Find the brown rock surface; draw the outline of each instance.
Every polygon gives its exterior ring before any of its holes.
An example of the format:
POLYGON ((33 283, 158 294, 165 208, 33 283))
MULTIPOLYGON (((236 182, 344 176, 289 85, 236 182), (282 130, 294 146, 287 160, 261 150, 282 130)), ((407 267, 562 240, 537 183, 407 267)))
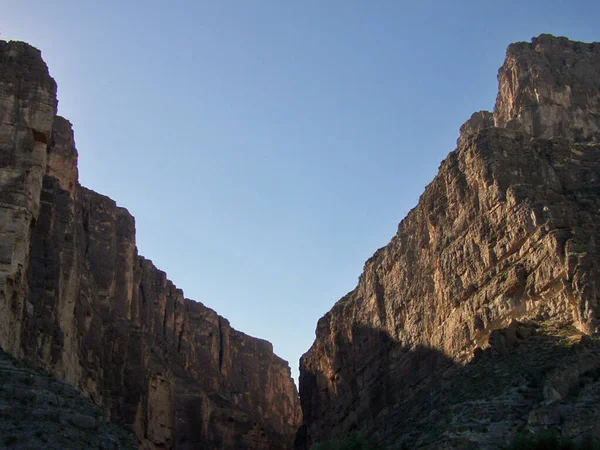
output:
POLYGON ((531 43, 522 42, 509 45, 505 62, 498 73, 499 91, 494 113, 494 119, 496 127, 506 127, 522 130, 535 137, 549 138, 559 136, 578 141, 587 140, 600 141, 600 43, 571 42, 567 38, 542 35, 533 39, 531 43))
POLYGON ((301 420, 299 402, 288 364, 273 353, 272 344, 234 330, 226 320, 204 305, 190 300, 148 260, 136 254, 134 218, 111 199, 79 186, 77 178, 77 155, 70 123, 56 114, 56 86, 38 52, 25 43, 0 43, 0 347, 18 358, 26 358, 61 379, 76 386, 103 408, 108 417, 133 429, 142 448, 290 449, 294 434, 301 420))
POLYGON ((26 269, 30 244, 30 228, 37 218, 39 209, 41 187, 47 161, 47 145, 50 140, 53 122, 57 107, 55 82, 49 75, 39 51, 23 43, 8 43, 0 40, 0 206, 0 291, 4 299, 0 303, 0 344, 7 351, 20 355, 21 312, 24 308, 26 269), (26 84, 21 80, 29 80, 26 84))
POLYGON ((590 431, 600 437, 597 410, 586 406, 598 401, 600 356, 596 341, 578 353, 580 335, 598 332, 600 284, 600 261, 597 237, 600 231, 600 44, 586 44, 543 35, 529 43, 512 44, 499 74, 499 92, 494 114, 478 112, 462 127, 457 149, 442 162, 438 175, 425 190, 418 204, 399 225, 397 235, 367 261, 356 288, 342 299, 318 322, 315 342, 301 360, 299 387, 305 422, 297 437, 297 447, 306 448, 310 443, 339 437, 355 429, 381 437, 389 446, 406 440, 413 448, 494 448, 526 426, 533 428, 550 419, 566 436, 577 437, 590 431))

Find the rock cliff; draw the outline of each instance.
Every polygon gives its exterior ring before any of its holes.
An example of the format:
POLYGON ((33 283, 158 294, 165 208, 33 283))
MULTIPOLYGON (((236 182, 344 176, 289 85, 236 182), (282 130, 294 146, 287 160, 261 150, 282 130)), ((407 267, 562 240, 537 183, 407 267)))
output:
POLYGON ((242 334, 211 309, 189 299, 153 263, 137 254, 134 218, 112 200, 78 184, 77 153, 70 123, 57 115, 56 85, 38 51, 25 43, 0 41, 0 347, 15 357, 27 359, 62 380, 73 384, 103 409, 107 417, 133 430, 143 449, 166 448, 289 449, 301 420, 299 400, 287 363, 274 354, 271 343, 242 334))
POLYGON ((600 43, 586 44, 544 34, 528 43, 511 44, 498 76, 499 91, 494 112, 477 112, 462 127, 457 149, 448 155, 416 206, 399 225, 396 235, 367 261, 356 288, 339 301, 317 324, 315 343, 300 360, 300 393, 305 422, 297 437, 297 448, 308 448, 311 443, 340 437, 355 429, 382 439, 391 449, 405 441, 412 448, 495 448, 524 428, 553 427, 568 437, 578 438, 587 432, 599 437, 600 357, 598 330, 600 287, 600 92, 600 43))
POLYGON ((0 350, 0 448, 24 450, 34 449, 57 450, 79 448, 118 450, 122 449, 135 450, 138 446, 138 442, 134 435, 107 421, 101 408, 69 384, 33 367, 25 361, 16 361, 0 350))

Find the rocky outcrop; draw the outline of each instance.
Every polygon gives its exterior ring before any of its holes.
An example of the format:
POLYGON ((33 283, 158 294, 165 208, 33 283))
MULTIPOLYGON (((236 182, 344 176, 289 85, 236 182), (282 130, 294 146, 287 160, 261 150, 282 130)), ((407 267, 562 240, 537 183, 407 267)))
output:
POLYGON ((112 200, 78 185, 77 155, 70 123, 56 114, 56 87, 38 51, 24 43, 0 42, 0 347, 14 356, 28 360, 78 388, 105 411, 107 417, 134 430, 142 448, 288 449, 301 419, 298 396, 287 363, 274 354, 271 343, 238 332, 212 310, 187 298, 153 263, 137 254, 134 218, 112 200))
POLYGON ((543 35, 529 43, 512 44, 499 74, 499 92, 494 113, 478 112, 462 127, 457 149, 442 162, 438 175, 425 190, 418 204, 400 224, 391 242, 367 261, 356 288, 338 302, 317 324, 315 343, 300 361, 300 392, 305 422, 297 437, 297 447, 306 448, 313 442, 335 438, 357 429, 397 446, 405 439, 413 448, 494 448, 526 426, 534 427, 544 423, 540 415, 550 414, 556 426, 571 419, 571 426, 560 428, 564 434, 573 438, 589 432, 600 435, 595 415, 586 415, 585 405, 597 400, 599 353, 592 340, 581 357, 571 357, 583 335, 598 332, 600 285, 600 251, 597 240, 600 217, 600 44, 586 44, 543 35), (519 376, 509 379, 517 348, 534 352, 528 359, 520 353, 519 376), (570 381, 557 382, 563 388, 549 388, 565 367, 571 368, 570 381), (551 351, 556 359, 541 358, 554 348, 569 348, 567 352, 551 351), (466 392, 458 389, 463 383, 474 388, 466 392), (477 390, 474 378, 486 379, 477 390), (570 419, 559 419, 568 410, 570 419))
POLYGON ((0 206, 0 293, 2 297, 0 304, 0 344, 9 352, 19 354, 22 323, 20 313, 24 308, 26 273, 30 244, 30 229, 38 216, 42 183, 47 163, 47 149, 51 136, 53 122, 57 105, 56 96, 56 84, 50 77, 38 51, 23 43, 12 43, 0 42, 0 206))
POLYGON ((123 449, 135 450, 139 445, 134 435, 126 432, 106 420, 102 409, 72 386, 21 361, 16 361, 0 350, 0 448, 6 448, 24 450, 36 448, 54 450, 77 448, 114 450, 123 449))
POLYGON ((494 122, 496 127, 521 130, 535 137, 550 138, 558 136, 577 141, 600 141, 600 91, 599 87, 600 71, 600 43, 571 42, 566 38, 541 35, 530 43, 523 42, 510 45, 507 51, 506 61, 499 71, 499 92, 494 111, 494 122))

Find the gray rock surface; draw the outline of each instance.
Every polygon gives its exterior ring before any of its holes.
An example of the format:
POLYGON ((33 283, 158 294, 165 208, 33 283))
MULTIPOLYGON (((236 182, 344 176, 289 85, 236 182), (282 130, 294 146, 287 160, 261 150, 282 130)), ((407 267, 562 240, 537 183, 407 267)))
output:
POLYGON ((138 448, 138 442, 134 434, 106 421, 102 409, 69 384, 62 382, 45 372, 36 369, 30 364, 15 360, 5 353, 0 351, 0 448, 15 449, 37 449, 60 450, 88 448, 109 450, 134 449, 138 448))

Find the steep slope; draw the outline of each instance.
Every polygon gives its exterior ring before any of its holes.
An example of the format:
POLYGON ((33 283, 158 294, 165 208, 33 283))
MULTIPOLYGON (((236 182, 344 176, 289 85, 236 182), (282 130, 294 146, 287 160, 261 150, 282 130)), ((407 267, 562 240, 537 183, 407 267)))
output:
POLYGON ((587 416, 583 405, 600 400, 598 341, 581 336, 598 332, 600 273, 600 256, 597 238, 600 226, 600 43, 589 44, 543 35, 527 43, 512 44, 499 74, 499 91, 494 113, 478 112, 462 127, 457 149, 442 162, 438 175, 425 190, 418 204, 400 224, 391 242, 367 261, 357 287, 340 301, 317 323, 315 343, 301 359, 300 393, 305 422, 297 437, 297 447, 306 449, 311 443, 339 437, 354 429, 378 436, 390 445, 406 440, 413 446, 444 448, 484 448, 502 444, 523 427, 565 425, 565 410, 574 424, 560 428, 565 435, 577 437, 589 431, 600 437, 597 412, 587 416), (536 422, 542 408, 551 419, 536 422))
POLYGON ((273 353, 272 344, 234 330, 226 320, 204 305, 190 300, 148 260, 137 254, 134 218, 112 200, 78 185, 77 155, 70 123, 56 114, 56 85, 38 51, 24 43, 0 41, 0 347, 17 358, 26 358, 61 379, 75 385, 101 407, 109 418, 129 427, 136 433, 141 448, 289 449, 301 418, 299 401, 288 364, 273 353))
POLYGON ((74 448, 103 449, 136 449, 138 445, 137 440, 133 434, 127 433, 106 420, 101 409, 69 384, 58 380, 53 376, 31 367, 21 361, 16 361, 0 350, 0 448, 6 448, 24 450, 33 449, 58 450, 74 448))

